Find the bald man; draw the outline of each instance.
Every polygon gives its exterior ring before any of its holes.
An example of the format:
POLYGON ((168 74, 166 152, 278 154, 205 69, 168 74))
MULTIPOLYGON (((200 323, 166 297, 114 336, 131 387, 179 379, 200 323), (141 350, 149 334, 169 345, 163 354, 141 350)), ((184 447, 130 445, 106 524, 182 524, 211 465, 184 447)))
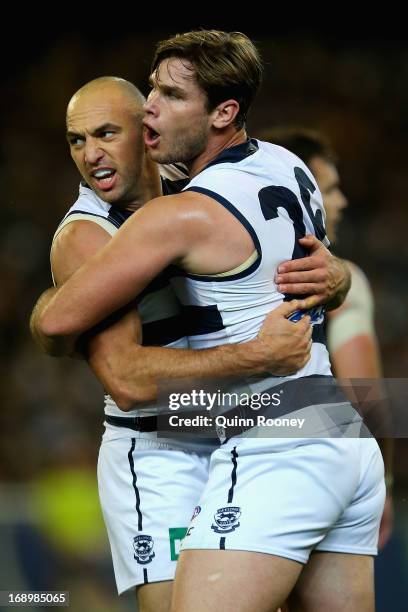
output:
MULTIPOLYGON (((180 306, 169 286, 169 271, 165 271, 146 288, 134 308, 110 319, 92 333, 87 345, 88 362, 107 392, 105 399, 105 428, 98 463, 98 479, 101 503, 110 541, 118 593, 137 587, 139 610, 143 612, 168 610, 179 545, 207 478, 209 457, 213 447, 212 441, 198 438, 187 440, 157 438, 156 407, 144 403, 155 397, 157 379, 190 376, 222 376, 270 371, 279 376, 301 368, 310 356, 310 326, 306 318, 295 325, 285 318, 301 303, 285 304, 273 311, 257 339, 243 344, 227 345, 204 351, 188 351, 180 306)), ((51 263, 55 285, 60 286, 88 259, 105 245, 126 219, 149 199, 180 188, 185 178, 178 167, 161 168, 166 178, 161 183, 157 165, 146 156, 142 139, 143 96, 130 82, 114 77, 101 77, 85 85, 72 97, 67 110, 67 137, 72 157, 83 179, 78 197, 55 232, 51 253, 51 263)), ((64 353, 64 346, 37 333, 36 321, 50 294, 46 292, 38 302, 31 320, 33 334, 47 352, 56 355, 64 353)))

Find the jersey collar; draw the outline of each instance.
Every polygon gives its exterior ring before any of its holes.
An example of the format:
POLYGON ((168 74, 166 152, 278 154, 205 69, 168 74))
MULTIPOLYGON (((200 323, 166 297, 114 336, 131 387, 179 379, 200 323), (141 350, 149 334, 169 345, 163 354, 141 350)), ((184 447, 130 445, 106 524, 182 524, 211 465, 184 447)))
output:
POLYGON ((224 163, 237 163, 250 156, 257 152, 259 147, 257 140, 248 138, 246 142, 225 149, 204 168, 205 169, 217 164, 224 163))

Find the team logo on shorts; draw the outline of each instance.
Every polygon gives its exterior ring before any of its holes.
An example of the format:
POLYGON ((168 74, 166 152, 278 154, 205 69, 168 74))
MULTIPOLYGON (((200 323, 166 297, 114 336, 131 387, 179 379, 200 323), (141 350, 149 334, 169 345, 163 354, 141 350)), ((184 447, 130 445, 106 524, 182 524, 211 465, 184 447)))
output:
POLYGON ((133 547, 135 552, 134 559, 140 564, 144 565, 150 563, 153 558, 155 557, 155 553, 153 552, 154 542, 152 537, 148 535, 140 535, 133 538, 133 547))
POLYGON ((240 526, 239 519, 241 515, 240 507, 225 507, 217 510, 214 516, 215 525, 214 522, 211 527, 216 533, 220 533, 222 534, 229 533, 233 531, 240 526))
POLYGON ((200 514, 201 510, 201 506, 196 506, 194 509, 193 514, 191 518, 192 521, 194 519, 200 514))

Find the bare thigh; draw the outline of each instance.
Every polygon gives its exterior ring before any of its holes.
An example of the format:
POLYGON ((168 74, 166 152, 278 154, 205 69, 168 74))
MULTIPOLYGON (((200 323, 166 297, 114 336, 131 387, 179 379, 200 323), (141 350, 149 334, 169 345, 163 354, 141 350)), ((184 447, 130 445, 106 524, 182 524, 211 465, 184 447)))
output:
POLYGON ((357 555, 340 553, 316 552, 311 555, 308 563, 303 570, 295 587, 289 599, 289 612, 321 612, 321 610, 330 610, 330 612, 374 612, 375 608, 374 597, 374 569, 373 557, 364 555, 357 555))
POLYGON ((273 555, 261 553, 226 550, 183 550, 179 558, 176 572, 171 611, 176 612, 273 612, 284 602, 297 580, 303 567, 301 563, 273 555))
POLYGON ((138 612, 169 612, 172 593, 173 581, 160 581, 162 582, 148 583, 137 588, 137 592, 138 612))

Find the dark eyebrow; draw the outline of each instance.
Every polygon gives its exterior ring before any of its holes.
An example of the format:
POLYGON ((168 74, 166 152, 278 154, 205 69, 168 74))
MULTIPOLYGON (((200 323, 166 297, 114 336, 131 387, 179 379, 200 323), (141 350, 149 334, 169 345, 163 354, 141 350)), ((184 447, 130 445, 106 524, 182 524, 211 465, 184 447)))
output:
MULTIPOLYGON (((118 132, 123 131, 121 127, 113 123, 106 123, 100 126, 99 126, 92 131, 92 135, 97 135, 102 132, 109 131, 114 131, 118 132)), ((68 130, 66 133, 66 139, 69 141, 74 138, 84 138, 81 134, 68 130)))
POLYGON ((70 141, 70 140, 77 137, 81 138, 81 135, 75 132, 68 130, 66 133, 66 138, 69 143, 70 141))
POLYGON ((92 131, 92 135, 96 135, 99 133, 107 131, 121 131, 122 129, 121 127, 113 123, 108 122, 100 126, 99 126, 92 131))
POLYGON ((181 88, 176 86, 162 85, 160 88, 163 93, 168 95, 171 94, 176 94, 181 97, 183 97, 186 95, 184 90, 181 88))
POLYGON ((181 88, 175 85, 165 85, 160 83, 155 76, 151 75, 149 78, 149 84, 152 88, 156 88, 164 94, 167 95, 171 94, 175 94, 181 97, 185 97, 185 91, 181 88))

